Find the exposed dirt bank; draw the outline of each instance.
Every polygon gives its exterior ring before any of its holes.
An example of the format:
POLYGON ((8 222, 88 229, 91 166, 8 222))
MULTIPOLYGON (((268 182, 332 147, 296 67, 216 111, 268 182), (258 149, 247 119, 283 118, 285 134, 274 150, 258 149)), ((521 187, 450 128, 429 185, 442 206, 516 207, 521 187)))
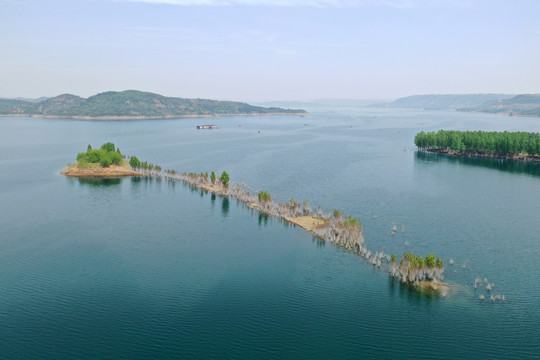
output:
POLYGON ((310 232, 312 232, 318 227, 325 225, 328 220, 310 215, 305 216, 291 217, 284 217, 285 220, 292 223, 297 225, 310 232))
POLYGON ((62 175, 80 177, 107 177, 130 176, 146 176, 142 173, 131 170, 129 167, 123 166, 112 165, 105 168, 97 167, 81 168, 76 165, 72 165, 65 169, 60 172, 62 175))

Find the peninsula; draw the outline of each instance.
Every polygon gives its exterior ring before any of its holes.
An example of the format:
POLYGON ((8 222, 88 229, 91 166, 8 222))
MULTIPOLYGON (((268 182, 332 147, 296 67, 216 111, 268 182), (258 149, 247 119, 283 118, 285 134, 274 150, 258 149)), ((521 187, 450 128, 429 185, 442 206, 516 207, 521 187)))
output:
POLYGON ((153 93, 133 90, 118 92, 105 92, 86 98, 70 94, 65 94, 39 101, 30 101, 18 99, 0 99, 0 116, 32 116, 39 117, 108 120, 141 119, 160 119, 186 117, 209 117, 239 115, 307 115, 306 111, 297 109, 287 109, 276 107, 265 107, 253 106, 246 103, 229 101, 221 101, 205 99, 194 99, 167 97, 153 93))
POLYGON ((109 142, 102 145, 100 149, 93 149, 89 144, 87 152, 77 154, 77 162, 60 173, 69 176, 145 176, 183 182, 194 189, 211 192, 226 197, 232 197, 249 208, 292 224, 299 226, 315 236, 336 246, 352 252, 362 257, 375 268, 386 270, 390 276, 414 289, 432 291, 446 295, 449 286, 442 283, 444 269, 442 260, 433 254, 426 255, 425 259, 414 254, 405 252, 399 263, 395 254, 386 254, 384 250, 372 252, 366 248, 361 220, 351 216, 346 216, 335 210, 326 214, 321 207, 313 208, 305 200, 301 205, 292 198, 286 203, 276 201, 266 190, 255 193, 247 192, 245 185, 230 182, 230 175, 224 170, 219 179, 214 172, 188 173, 181 174, 174 170, 164 169, 160 166, 140 160, 135 156, 124 156, 113 143, 109 142))
POLYGON ((434 152, 448 155, 474 157, 493 158, 535 162, 540 163, 540 133, 518 132, 453 131, 440 130, 437 132, 420 132, 414 137, 414 142, 420 151, 434 152))

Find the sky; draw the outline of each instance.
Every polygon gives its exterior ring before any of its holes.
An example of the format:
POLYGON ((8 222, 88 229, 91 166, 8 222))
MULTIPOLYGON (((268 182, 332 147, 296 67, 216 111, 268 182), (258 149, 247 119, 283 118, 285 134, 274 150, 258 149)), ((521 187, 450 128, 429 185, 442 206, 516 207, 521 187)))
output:
POLYGON ((508 93, 540 93, 540 0, 189 0, 0 0, 0 97, 41 97, 70 93, 85 97, 104 91, 134 89, 178 97, 249 101, 333 99, 391 99, 417 94, 508 93))

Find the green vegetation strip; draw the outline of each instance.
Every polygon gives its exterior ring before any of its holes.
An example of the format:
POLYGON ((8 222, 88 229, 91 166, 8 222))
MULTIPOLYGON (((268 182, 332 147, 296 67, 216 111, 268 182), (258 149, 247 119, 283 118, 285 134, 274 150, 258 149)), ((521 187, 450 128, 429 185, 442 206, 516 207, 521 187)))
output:
POLYGON ((526 154, 531 156, 540 154, 540 133, 522 132, 506 132, 464 131, 450 131, 440 130, 437 132, 421 132, 416 135, 414 139, 415 145, 420 149, 433 150, 440 150, 449 149, 456 152, 478 152, 491 153, 514 154, 526 154))

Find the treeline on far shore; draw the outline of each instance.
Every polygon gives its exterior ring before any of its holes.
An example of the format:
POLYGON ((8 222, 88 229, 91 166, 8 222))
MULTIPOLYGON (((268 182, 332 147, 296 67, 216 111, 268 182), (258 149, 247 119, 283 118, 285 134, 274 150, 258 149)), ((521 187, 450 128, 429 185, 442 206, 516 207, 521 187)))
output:
POLYGON ((414 139, 415 144, 418 148, 423 150, 440 149, 449 149, 456 152, 479 152, 492 153, 515 154, 527 154, 531 156, 540 154, 540 133, 524 132, 506 132, 466 131, 452 131, 440 130, 436 132, 421 132, 416 135, 414 139))

